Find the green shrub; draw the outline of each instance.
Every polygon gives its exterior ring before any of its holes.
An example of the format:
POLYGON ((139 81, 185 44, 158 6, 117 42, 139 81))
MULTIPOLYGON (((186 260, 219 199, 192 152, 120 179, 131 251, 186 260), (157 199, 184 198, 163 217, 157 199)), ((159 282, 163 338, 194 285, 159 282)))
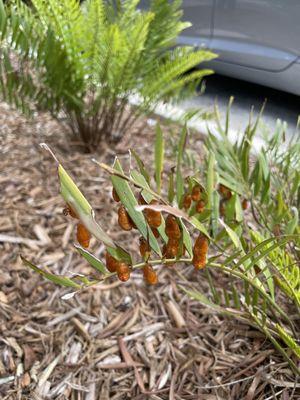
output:
POLYGON ((138 6, 139 0, 128 0, 112 2, 103 0, 88 0, 81 3, 76 0, 32 0, 32 7, 28 7, 21 0, 13 0, 6 5, 0 0, 0 32, 1 44, 0 75, 1 93, 3 98, 24 112, 29 113, 35 110, 49 110, 55 118, 64 118, 75 135, 79 135, 88 149, 95 150, 102 140, 115 140, 122 136, 135 122, 140 116, 151 112, 160 101, 175 100, 191 93, 204 75, 212 72, 208 70, 197 70, 188 74, 184 74, 204 61, 211 60, 215 56, 207 51, 196 51, 191 47, 172 48, 178 35, 191 24, 180 21, 183 12, 179 9, 182 1, 152 0, 149 11, 139 11, 138 6), (130 106, 130 100, 134 102, 135 106, 130 106))

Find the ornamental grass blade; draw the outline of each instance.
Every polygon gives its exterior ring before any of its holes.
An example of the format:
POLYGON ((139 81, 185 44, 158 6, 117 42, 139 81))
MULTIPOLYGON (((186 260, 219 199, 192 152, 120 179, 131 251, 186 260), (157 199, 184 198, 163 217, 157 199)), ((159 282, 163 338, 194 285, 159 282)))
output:
POLYGON ((45 271, 30 262, 21 255, 21 259, 23 263, 34 271, 40 274, 41 275, 46 279, 52 282, 61 286, 67 287, 80 288, 81 286, 70 278, 63 276, 56 275, 45 271))
POLYGON ((103 274, 107 274, 109 273, 106 268, 103 262, 86 250, 81 247, 82 246, 74 245, 77 250, 90 265, 99 272, 103 274))
POLYGON ((218 193, 215 189, 217 178, 217 174, 215 170, 215 154, 211 151, 209 152, 208 161, 206 181, 207 185, 206 192, 207 190, 207 208, 211 210, 211 214, 210 216, 212 235, 215 239, 218 231, 219 207, 219 200, 220 198, 218 193))
POLYGON ((158 124, 156 128, 155 147, 154 155, 155 165, 155 179, 157 187, 157 190, 159 194, 161 193, 162 175, 163 170, 164 158, 164 142, 163 133, 161 128, 159 124, 158 124))
POLYGON ((140 172, 145 179, 148 185, 150 182, 150 176, 146 169, 144 164, 140 157, 138 155, 135 151, 136 150, 131 149, 130 151, 131 155, 135 158, 137 165, 139 168, 140 172))
POLYGON ((207 201, 207 208, 211 209, 213 205, 213 196, 215 184, 215 157, 214 153, 210 151, 209 154, 208 158, 207 173, 206 181, 207 201))
MULTIPOLYGON (((142 212, 137 209, 138 203, 133 192, 132 191, 128 182, 122 178, 116 175, 112 175, 111 179, 113 186, 117 193, 122 203, 125 207, 128 213, 139 231, 146 240, 150 239, 149 240, 150 247, 160 256, 162 255, 160 248, 157 241, 148 225, 142 212)), ((123 174, 123 170, 121 165, 117 157, 113 166, 114 170, 118 171, 123 174)))
POLYGON ((181 200, 184 194, 184 183, 181 171, 181 167, 183 156, 185 146, 187 137, 187 132, 188 132, 186 127, 185 126, 182 130, 179 141, 178 146, 177 162, 176 173, 176 192, 177 202, 179 206, 181 201, 181 200))

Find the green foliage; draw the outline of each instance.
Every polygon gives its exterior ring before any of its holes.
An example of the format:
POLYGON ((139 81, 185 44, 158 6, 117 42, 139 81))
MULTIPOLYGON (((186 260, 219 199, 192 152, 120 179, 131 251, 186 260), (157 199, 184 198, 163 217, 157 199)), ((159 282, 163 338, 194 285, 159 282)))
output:
MULTIPOLYGON (((299 234, 300 228, 297 213, 293 211, 299 200, 295 194, 299 192, 298 170, 300 159, 297 143, 291 141, 286 149, 282 149, 279 142, 272 136, 265 140, 261 149, 254 153, 253 143, 259 122, 249 125, 241 139, 233 144, 229 139, 229 110, 224 130, 219 126, 219 137, 210 133, 205 144, 206 150, 205 160, 194 170, 187 168, 184 157, 189 143, 188 129, 183 128, 178 138, 178 152, 174 167, 168 170, 166 165, 165 136, 158 126, 154 149, 153 176, 135 151, 128 169, 123 167, 117 157, 112 167, 102 164, 97 164, 108 173, 113 187, 138 232, 146 241, 150 248, 149 254, 135 263, 136 255, 130 254, 117 243, 109 244, 103 232, 105 228, 94 230, 94 223, 80 210, 90 204, 74 188, 75 183, 63 175, 64 198, 67 202, 71 199, 64 193, 72 193, 71 203, 85 227, 98 239, 104 243, 109 253, 130 267, 130 271, 143 268, 146 263, 154 267, 161 265, 184 263, 195 265, 195 237, 204 237, 210 246, 205 270, 202 274, 203 279, 207 279, 210 289, 209 294, 196 291, 191 283, 187 282, 183 289, 188 295, 226 316, 237 318, 258 328, 282 355, 296 374, 300 372, 291 353, 299 355, 299 332, 291 315, 300 311, 299 234), (170 214, 176 217, 180 232, 176 256, 167 257, 163 249, 169 240, 165 217, 170 214), (161 212, 162 216, 158 231, 158 238, 154 235, 146 210, 161 212), (186 196, 192 196, 196 186, 201 189, 200 199, 205 205, 204 210, 197 209, 197 200, 193 199, 189 205, 185 205, 186 196), (226 274, 228 285, 220 287, 218 277, 220 273, 226 274), (243 207, 243 199, 250 201, 251 207, 243 207), (273 233, 275 224, 280 224, 280 232, 273 233), (257 188, 259 176, 263 183, 257 188), (268 191, 264 186, 268 181, 268 191), (188 255, 183 255, 185 247, 188 255), (156 204, 149 203, 156 199, 156 204), (287 311, 287 305, 292 312, 287 311)), ((77 245, 76 247, 89 264, 100 273, 99 278, 93 280, 89 277, 76 278, 75 284, 80 286, 77 290, 99 283, 116 273, 108 273, 104 268, 105 263, 77 245)), ((29 266, 46 278, 62 285, 66 282, 64 277, 54 277, 28 262, 29 266)), ((59 163, 59 171, 63 170, 59 163)))
POLYGON ((28 115, 34 110, 48 110, 57 118, 64 117, 75 135, 79 135, 88 149, 95 150, 102 140, 116 140, 132 127, 135 122, 141 115, 151 112, 160 101, 174 100, 190 94, 204 76, 212 72, 208 70, 198 70, 188 74, 184 74, 198 65, 215 57, 212 53, 205 51, 196 51, 191 47, 183 47, 172 49, 178 36, 190 23, 181 22, 182 13, 180 9, 181 1, 152 0, 149 11, 141 11, 137 8, 139 1, 131 0, 112 2, 101 0, 87 0, 81 4, 76 0, 32 0, 32 7, 27 6, 20 0, 13 0, 6 5, 0 0, 0 37, 1 43, 0 78, 1 96, 28 115), (129 106, 132 101, 135 105, 129 106))
POLYGON ((254 217, 263 230, 267 229, 270 234, 300 234, 299 220, 300 198, 300 134, 298 130, 288 141, 285 134, 285 124, 278 121, 275 133, 266 132, 264 138, 259 138, 257 133, 263 109, 256 119, 252 124, 252 116, 250 116, 249 123, 242 137, 233 142, 229 138, 229 129, 230 103, 228 107, 226 126, 222 128, 216 108, 216 117, 219 122, 218 137, 210 132, 206 144, 207 149, 216 155, 217 165, 216 170, 219 176, 219 182, 244 198, 250 201, 254 217), (262 147, 258 150, 253 147, 253 138, 262 140, 262 147))

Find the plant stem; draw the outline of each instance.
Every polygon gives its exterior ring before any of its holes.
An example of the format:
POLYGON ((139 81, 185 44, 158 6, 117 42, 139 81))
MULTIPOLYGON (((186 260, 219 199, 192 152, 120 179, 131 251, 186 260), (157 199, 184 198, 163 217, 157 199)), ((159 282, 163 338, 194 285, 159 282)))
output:
MULTIPOLYGON (((172 259, 161 259, 144 261, 133 265, 131 267, 132 270, 134 270, 143 268, 146 264, 155 265, 163 264, 166 265, 176 263, 174 262, 190 263, 192 262, 192 258, 180 258, 178 259, 174 258, 172 259)), ((84 287, 90 287, 100 283, 113 276, 115 276, 118 274, 115 272, 107 274, 101 279, 92 281, 84 287)))

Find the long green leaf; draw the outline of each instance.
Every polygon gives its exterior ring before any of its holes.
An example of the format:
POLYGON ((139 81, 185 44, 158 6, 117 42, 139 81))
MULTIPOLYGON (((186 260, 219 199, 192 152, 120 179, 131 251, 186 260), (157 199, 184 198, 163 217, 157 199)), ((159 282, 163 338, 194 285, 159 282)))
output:
POLYGON ((223 220, 219 219, 220 224, 224 227, 229 237, 233 243, 236 248, 239 249, 243 249, 241 242, 238 236, 235 231, 228 226, 223 220))
POLYGON ((156 128, 155 149, 154 155, 155 163, 155 177, 157 188, 158 193, 160 194, 161 192, 162 176, 164 160, 164 142, 163 133, 159 124, 157 124, 156 128))
POLYGON ((20 256, 24 264, 33 270, 41 275, 46 279, 52 282, 61 286, 77 288, 79 288, 82 286, 75 282, 70 278, 63 276, 59 276, 45 271, 33 264, 22 256, 20 256))
POLYGON ((150 176, 146 169, 144 164, 143 162, 136 152, 132 149, 130 151, 131 153, 134 157, 139 168, 140 172, 143 176, 148 185, 149 183, 150 185, 150 176))
POLYGON ((183 156, 184 149, 187 137, 187 129, 188 128, 184 127, 181 132, 181 133, 178 145, 177 161, 176 174, 176 196, 178 205, 180 205, 180 203, 184 194, 184 183, 181 171, 181 167, 183 156))

